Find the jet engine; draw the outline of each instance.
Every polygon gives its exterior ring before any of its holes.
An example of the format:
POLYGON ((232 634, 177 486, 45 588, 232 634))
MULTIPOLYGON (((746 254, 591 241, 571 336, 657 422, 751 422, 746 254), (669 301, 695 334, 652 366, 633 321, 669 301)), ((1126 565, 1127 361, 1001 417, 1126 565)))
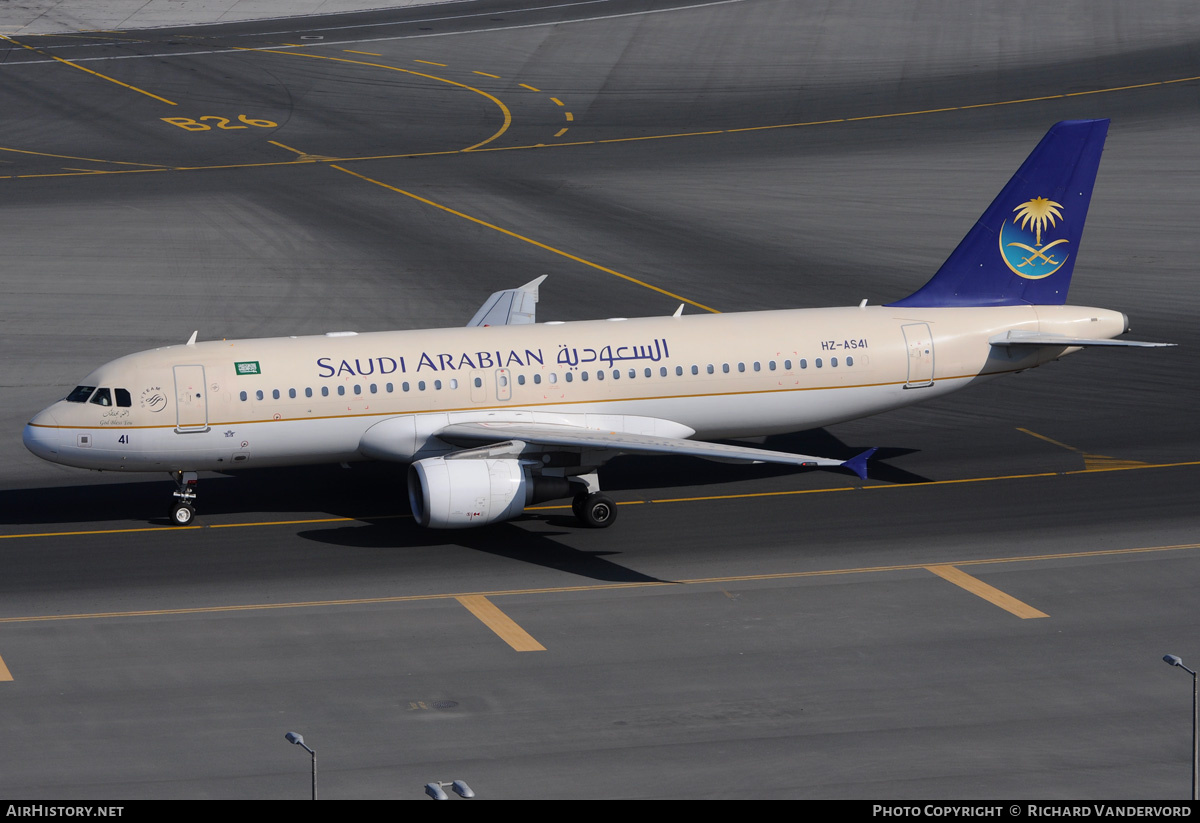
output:
POLYGON ((464 528, 505 521, 520 515, 526 506, 533 503, 571 496, 572 490, 567 478, 536 475, 518 459, 455 458, 433 457, 411 463, 408 476, 408 494, 414 517, 421 526, 433 528, 464 528))

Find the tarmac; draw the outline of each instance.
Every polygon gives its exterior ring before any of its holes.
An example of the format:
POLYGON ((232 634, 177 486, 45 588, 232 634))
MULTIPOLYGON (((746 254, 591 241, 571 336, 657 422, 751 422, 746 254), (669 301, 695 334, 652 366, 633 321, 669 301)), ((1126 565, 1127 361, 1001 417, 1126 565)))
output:
POLYGON ((389 2, 373 2, 369 0, 0 0, 0 33, 13 36, 81 31, 139 29, 173 26, 183 26, 326 14, 335 14, 367 10, 449 4, 453 0, 393 0, 389 2))

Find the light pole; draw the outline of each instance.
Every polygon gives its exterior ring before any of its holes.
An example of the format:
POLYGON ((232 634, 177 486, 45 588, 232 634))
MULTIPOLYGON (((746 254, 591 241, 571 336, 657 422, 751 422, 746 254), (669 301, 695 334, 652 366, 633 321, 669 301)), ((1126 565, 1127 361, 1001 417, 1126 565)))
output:
POLYGON ((1200 776, 1200 750, 1197 735, 1197 726, 1199 715, 1197 705, 1197 672, 1184 665, 1181 659, 1175 655, 1167 654, 1162 659, 1170 665, 1181 668, 1192 675, 1193 683, 1193 722, 1192 726, 1193 748, 1192 779, 1192 790, 1191 799, 1194 801, 1198 799, 1197 790, 1197 783, 1200 776))
POLYGON ((316 756, 314 751, 305 744, 302 735, 292 732, 287 732, 285 737, 289 742, 300 746, 310 753, 312 766, 312 800, 316 801, 317 797, 316 756))

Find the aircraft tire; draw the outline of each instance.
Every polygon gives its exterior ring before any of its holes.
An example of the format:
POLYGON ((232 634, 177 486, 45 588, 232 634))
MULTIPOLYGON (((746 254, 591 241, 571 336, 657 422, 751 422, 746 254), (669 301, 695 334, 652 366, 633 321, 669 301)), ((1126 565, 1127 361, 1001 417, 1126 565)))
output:
POLYGON ((590 528, 607 528, 615 521, 617 514, 616 505, 612 499, 601 493, 597 492, 585 496, 577 497, 573 505, 577 515, 583 524, 590 528))
POLYGON ((195 510, 192 506, 182 503, 177 503, 172 507, 170 517, 173 524, 180 526, 187 526, 191 524, 195 515, 195 510))

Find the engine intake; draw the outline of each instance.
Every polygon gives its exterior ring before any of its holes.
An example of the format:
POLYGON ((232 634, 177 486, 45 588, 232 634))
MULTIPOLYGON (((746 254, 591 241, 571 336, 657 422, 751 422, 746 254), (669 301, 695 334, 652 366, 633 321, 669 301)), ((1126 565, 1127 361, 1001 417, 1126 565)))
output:
POLYGON ((414 517, 420 526, 432 528, 465 528, 510 520, 522 513, 525 505, 570 496, 572 491, 566 478, 537 476, 517 459, 461 459, 433 457, 411 463, 408 476, 408 494, 414 517))

